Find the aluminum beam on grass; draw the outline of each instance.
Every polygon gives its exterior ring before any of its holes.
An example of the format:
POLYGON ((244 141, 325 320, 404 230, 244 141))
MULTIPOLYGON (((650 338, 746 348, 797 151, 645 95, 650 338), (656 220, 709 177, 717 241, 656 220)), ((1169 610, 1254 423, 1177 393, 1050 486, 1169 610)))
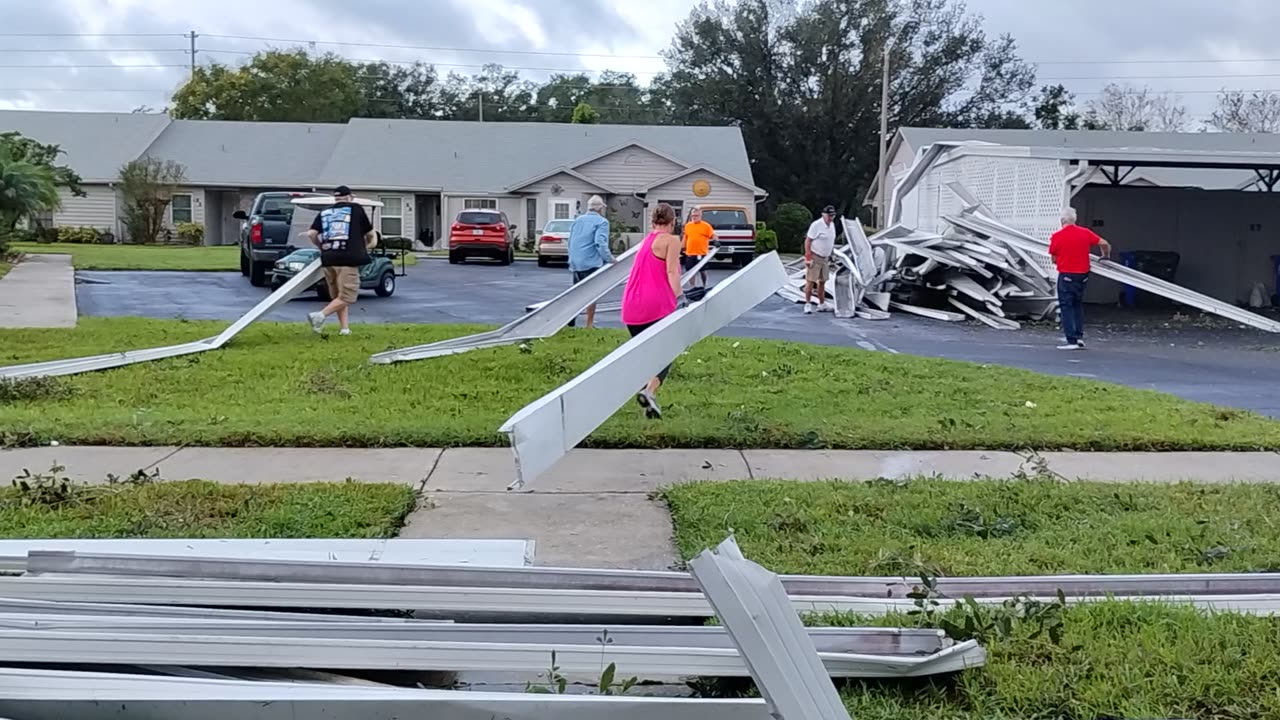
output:
POLYGON ((27 720, 119 720, 125 717, 141 720, 180 718, 187 720, 296 720, 300 718, 322 718, 326 720, 490 720, 507 717, 522 720, 600 720, 769 720, 765 703, 756 699, 700 699, 581 695, 496 693, 298 683, 202 679, 158 676, 0 668, 0 712, 27 720))
MULTIPOLYGON (((33 572, 103 576, 171 577, 289 583, 310 582, 464 588, 540 589, 632 592, 697 593, 701 591, 690 573, 673 571, 543 567, 438 567, 418 565, 327 562, 323 564, 288 560, 146 556, 141 557, 36 551, 31 558, 33 572)), ((1029 593, 1053 597, 1059 590, 1070 596, 1101 595, 1227 595, 1280 594, 1280 573, 1205 573, 1193 574, 1087 575, 947 577, 937 578, 937 590, 946 597, 1001 597, 1029 593)), ((791 595, 908 599, 919 578, 887 576, 829 576, 783 575, 780 580, 791 595)))
POLYGON ((534 548, 532 541, 489 539, 336 539, 36 539, 0 540, 0 572, 22 572, 26 570, 29 554, 33 552, 65 552, 95 555, 164 557, 175 562, 185 559, 252 558, 263 561, 306 562, 312 567, 317 563, 393 564, 411 566, 450 566, 459 565, 494 568, 520 568, 532 563, 534 548))
POLYGON ((11 379, 62 376, 109 369, 139 363, 193 354, 221 348, 246 327, 287 302, 318 280, 322 272, 320 260, 317 259, 247 312, 219 335, 201 340, 169 346, 61 360, 0 367, 0 378, 11 379))
POLYGON ((27 600, 0 598, 0 618, 42 617, 57 618, 95 618, 106 624, 130 619, 159 622, 184 619, 230 621, 367 623, 390 623, 397 624, 423 621, 400 617, 302 613, 270 611, 235 610, 177 606, 91 603, 68 601, 63 602, 34 599, 27 600))
MULTIPOLYGON (((165 635, 93 630, 17 630, 0 628, 0 663, 26 663, 113 665, 162 665, 208 667, 263 667, 362 670, 423 670, 475 672, 536 673, 546 668, 550 654, 555 653, 557 667, 567 675, 599 673, 602 665, 612 664, 641 679, 700 676, 711 677, 747 677, 747 667, 734 647, 697 647, 635 646, 594 642, 582 645, 517 643, 510 640, 486 643, 350 638, 201 635, 165 635)), ((985 659, 974 641, 968 641, 926 656, 895 656, 813 652, 832 677, 883 678, 917 677, 955 672, 985 659)), ((809 647, 815 647, 801 628, 809 647)))
MULTIPOLYGON (((683 274, 681 280, 682 286, 687 284, 713 260, 719 248, 712 247, 707 255, 702 258, 695 266, 683 274)), ((621 302, 613 302, 604 304, 597 304, 596 313, 621 311, 621 302)), ((532 312, 541 308, 553 301, 548 300, 526 306, 525 311, 532 312)), ((623 285, 625 288, 625 279, 623 285)))
POLYGON ((571 322, 587 307, 625 281, 629 274, 639 245, 617 257, 615 262, 601 268, 579 283, 572 285, 541 307, 495 330, 376 354, 369 361, 375 364, 388 364, 447 356, 481 348, 494 347, 552 336, 571 322))
POLYGON ((756 259, 747 266, 713 287, 702 300, 678 310, 630 340, 572 380, 523 408, 504 423, 499 430, 509 435, 515 457, 515 480, 508 489, 520 488, 547 470, 625 404, 632 401, 636 393, 652 377, 692 345, 717 331, 773 294, 788 282, 787 274, 776 253, 772 252, 756 259))
MULTIPOLYGON (((1261 330, 1280 334, 1280 323, 1224 302, 1179 286, 1106 259, 1094 258, 1091 264, 1092 273, 1261 330)), ((1048 252, 1047 245, 1033 237, 990 218, 971 212, 961 217, 950 216, 942 219, 975 232, 996 237, 1002 241, 1031 253, 1047 256, 1048 252)))
POLYGON ((769 708, 770 715, 778 720, 852 720, 827 673, 821 657, 805 630, 777 576, 744 558, 731 537, 714 550, 705 551, 690 562, 690 569, 733 641, 769 708))

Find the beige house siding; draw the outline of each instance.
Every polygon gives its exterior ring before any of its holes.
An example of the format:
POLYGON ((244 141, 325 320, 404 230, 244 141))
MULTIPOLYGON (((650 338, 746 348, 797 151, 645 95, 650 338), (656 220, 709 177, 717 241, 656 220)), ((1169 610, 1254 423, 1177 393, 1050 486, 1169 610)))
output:
MULTIPOLYGON (((728 205, 745 207, 751 223, 755 222, 756 212, 754 191, 707 171, 697 171, 683 176, 671 182, 655 187, 647 192, 647 210, 651 211, 654 204, 664 201, 683 203, 683 216, 687 217, 689 209, 699 205, 728 205), (708 182, 712 191, 707 196, 699 198, 693 194, 693 185, 700 180, 708 182)), ((646 220, 645 226, 647 229, 649 212, 645 212, 646 220)))
POLYGON ((574 168, 578 172, 613 188, 620 193, 631 193, 681 171, 685 167, 638 147, 628 147, 574 168))
POLYGON ((53 222, 55 227, 92 227, 119 235, 117 216, 117 202, 115 190, 107 185, 86 185, 82 187, 86 193, 86 197, 76 197, 63 188, 58 190, 62 206, 53 213, 53 222))

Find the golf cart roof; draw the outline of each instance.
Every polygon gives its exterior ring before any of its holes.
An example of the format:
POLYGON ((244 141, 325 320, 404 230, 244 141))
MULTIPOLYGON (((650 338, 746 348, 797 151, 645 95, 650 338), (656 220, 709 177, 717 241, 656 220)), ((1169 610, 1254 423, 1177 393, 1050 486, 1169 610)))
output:
MULTIPOLYGON (((291 200, 292 204, 313 209, 318 209, 336 204, 336 198, 325 195, 317 195, 313 196, 299 197, 291 200)), ((385 205, 381 201, 359 197, 354 197, 353 202, 367 208, 380 208, 385 205)))

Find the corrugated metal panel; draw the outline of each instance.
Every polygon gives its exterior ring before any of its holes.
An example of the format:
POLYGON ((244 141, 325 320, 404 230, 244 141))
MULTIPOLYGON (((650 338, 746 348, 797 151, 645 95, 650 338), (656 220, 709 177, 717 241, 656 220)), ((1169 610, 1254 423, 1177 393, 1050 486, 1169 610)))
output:
POLYGON ((115 191, 107 185, 85 185, 84 189, 86 193, 86 197, 76 197, 64 189, 59 190, 62 206, 53 213, 54 224, 58 227, 92 227, 102 230, 109 230, 119 235, 118 229, 115 191))

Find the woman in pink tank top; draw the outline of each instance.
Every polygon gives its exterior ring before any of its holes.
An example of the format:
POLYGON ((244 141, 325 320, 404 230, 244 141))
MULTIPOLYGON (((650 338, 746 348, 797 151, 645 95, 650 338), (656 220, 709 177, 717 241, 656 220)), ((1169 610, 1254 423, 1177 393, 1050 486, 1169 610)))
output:
MULTIPOLYGON (((659 203, 653 211, 651 219, 652 232, 645 237, 639 249, 625 288, 621 311, 622 319, 633 338, 675 311, 681 290, 680 265, 681 238, 673 233, 675 214, 673 208, 665 203, 659 203)), ((637 394, 637 400, 649 418, 661 418, 661 411, 656 399, 656 392, 669 373, 669 364, 637 394)))

